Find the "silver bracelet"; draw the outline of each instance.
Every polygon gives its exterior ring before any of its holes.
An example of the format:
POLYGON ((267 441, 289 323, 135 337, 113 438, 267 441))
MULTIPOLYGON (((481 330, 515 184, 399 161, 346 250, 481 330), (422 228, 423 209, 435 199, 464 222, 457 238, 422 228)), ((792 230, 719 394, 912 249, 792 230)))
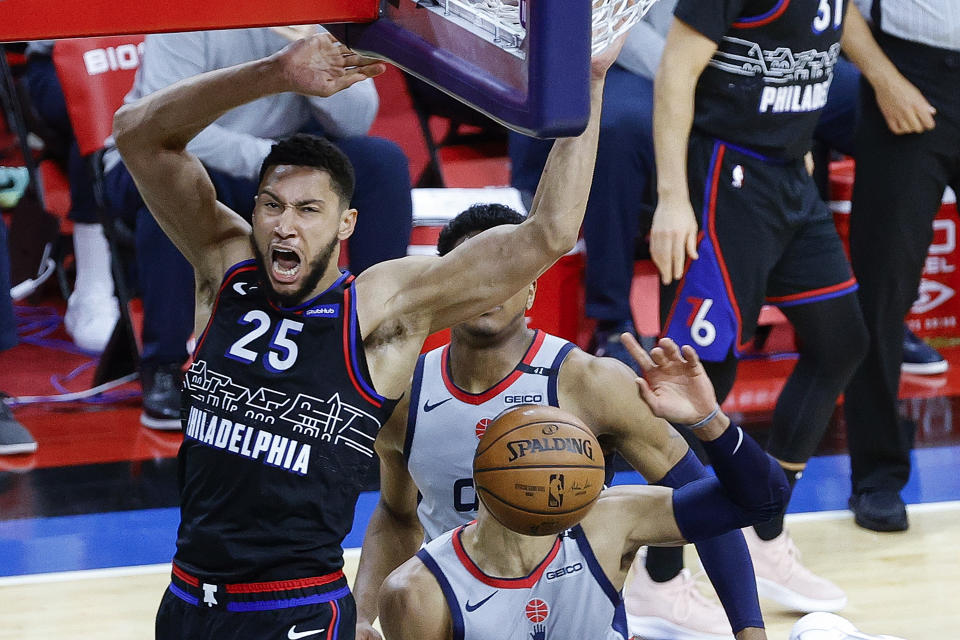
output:
POLYGON ((704 418, 697 422, 692 424, 686 425, 685 426, 690 429, 693 430, 704 426, 713 420, 717 416, 720 411, 719 403, 714 410, 704 418))

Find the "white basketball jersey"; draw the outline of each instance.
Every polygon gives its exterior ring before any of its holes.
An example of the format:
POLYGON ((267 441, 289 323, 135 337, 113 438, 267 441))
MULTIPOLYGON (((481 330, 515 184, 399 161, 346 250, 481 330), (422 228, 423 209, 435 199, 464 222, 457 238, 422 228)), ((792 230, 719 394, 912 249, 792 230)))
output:
POLYGON ((418 515, 428 541, 457 526, 468 523, 475 518, 478 501, 472 478, 472 464, 479 438, 491 420, 508 407, 520 404, 558 405, 557 390, 557 374, 562 361, 575 345, 567 341, 537 330, 532 344, 519 364, 508 376, 483 393, 473 394, 456 387, 449 374, 448 361, 449 345, 431 351, 421 356, 414 374, 404 449, 409 471, 422 495, 418 508, 418 515))
POLYGON ((451 615, 454 640, 623 640, 628 637, 626 615, 621 596, 603 572, 581 527, 577 525, 557 537, 554 547, 537 568, 527 577, 503 579, 486 575, 465 552, 460 539, 463 527, 448 532, 428 543, 417 555, 435 577, 443 592, 451 615))

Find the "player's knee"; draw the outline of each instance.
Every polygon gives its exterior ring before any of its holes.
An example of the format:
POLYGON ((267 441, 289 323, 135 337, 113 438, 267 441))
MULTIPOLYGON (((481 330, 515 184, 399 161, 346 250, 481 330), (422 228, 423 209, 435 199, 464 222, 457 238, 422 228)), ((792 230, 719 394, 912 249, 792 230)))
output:
POLYGON ((869 348, 869 333, 864 323, 861 321, 851 328, 848 343, 847 363, 851 371, 855 370, 866 355, 869 348))
POLYGON ((831 338, 820 345, 816 357, 822 369, 833 370, 838 376, 846 377, 852 374, 866 355, 869 345, 869 334, 861 316, 858 312, 852 321, 844 323, 843 327, 834 325, 829 328, 831 338))

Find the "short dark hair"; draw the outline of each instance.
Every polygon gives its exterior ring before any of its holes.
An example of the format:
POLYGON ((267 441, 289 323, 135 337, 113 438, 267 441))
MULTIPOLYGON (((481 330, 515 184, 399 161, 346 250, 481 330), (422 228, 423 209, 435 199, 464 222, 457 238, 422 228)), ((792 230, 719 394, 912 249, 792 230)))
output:
POLYGON ((275 143, 261 165, 258 184, 261 184, 267 172, 273 167, 281 165, 303 166, 316 168, 325 171, 330 177, 331 186, 345 204, 349 204, 353 196, 355 184, 355 176, 353 168, 347 156, 328 140, 314 135, 298 133, 275 143))
POLYGON ((525 220, 525 216, 510 207, 500 204, 475 204, 459 214, 446 225, 439 234, 437 247, 439 255, 443 256, 450 252, 461 240, 470 235, 498 226, 508 224, 520 224, 525 220))

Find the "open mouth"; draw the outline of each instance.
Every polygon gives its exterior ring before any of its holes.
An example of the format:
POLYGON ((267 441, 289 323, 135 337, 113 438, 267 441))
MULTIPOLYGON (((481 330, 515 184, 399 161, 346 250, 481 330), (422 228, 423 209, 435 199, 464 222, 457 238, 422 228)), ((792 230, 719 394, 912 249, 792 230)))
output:
POLYGON ((301 257, 294 251, 278 247, 274 247, 271 252, 272 264, 272 268, 275 279, 281 282, 291 282, 295 280, 301 268, 301 257))

